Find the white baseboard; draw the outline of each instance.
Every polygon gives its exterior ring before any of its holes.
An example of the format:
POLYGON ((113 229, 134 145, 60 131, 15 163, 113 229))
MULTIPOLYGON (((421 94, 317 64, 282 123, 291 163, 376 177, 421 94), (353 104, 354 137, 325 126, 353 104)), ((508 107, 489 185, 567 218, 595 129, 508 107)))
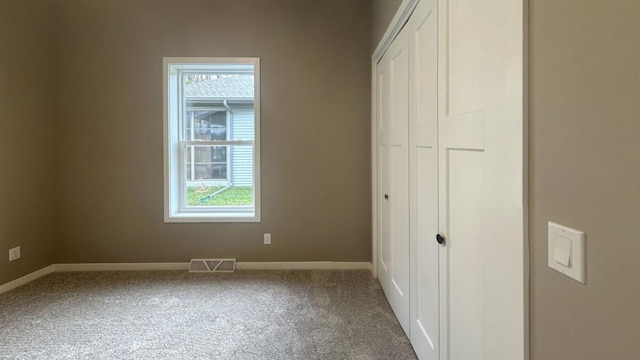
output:
POLYGON ((322 261, 320 262, 237 262, 236 267, 239 270, 371 270, 371 262, 340 262, 322 261))
POLYGON ((53 273, 55 270, 55 265, 50 265, 46 267, 38 270, 31 273, 9 282, 3 285, 0 285, 0 294, 4 293, 26 284, 46 275, 53 273))
MULTIPOLYGON (((54 272, 109 271, 171 270, 182 270, 187 271, 189 268, 189 262, 183 263, 95 263, 73 264, 53 264, 5 284, 0 286, 0 294, 11 290, 54 272)), ((241 270, 367 270, 371 270, 372 264, 369 262, 342 262, 320 261, 318 262, 236 262, 236 269, 241 270)))
POLYGON ((130 271, 153 270, 189 270, 189 262, 184 263, 83 263, 77 264, 73 263, 69 264, 55 264, 55 272, 72 272, 95 271, 130 271))
MULTIPOLYGON (((371 270, 371 262, 341 262, 321 261, 319 262, 236 262, 236 269, 241 270, 371 270)), ((96 263, 74 264, 55 264, 55 271, 60 272, 93 271, 128 271, 151 270, 189 270, 189 262, 183 263, 96 263)))

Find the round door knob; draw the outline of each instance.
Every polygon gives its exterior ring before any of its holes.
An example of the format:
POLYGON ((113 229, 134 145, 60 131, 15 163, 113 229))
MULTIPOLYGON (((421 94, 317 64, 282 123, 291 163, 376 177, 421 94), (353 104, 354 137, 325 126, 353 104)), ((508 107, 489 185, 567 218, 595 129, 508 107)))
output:
POLYGON ((441 245, 444 244, 445 240, 444 237, 443 237, 439 234, 437 234, 436 237, 437 242, 441 245))

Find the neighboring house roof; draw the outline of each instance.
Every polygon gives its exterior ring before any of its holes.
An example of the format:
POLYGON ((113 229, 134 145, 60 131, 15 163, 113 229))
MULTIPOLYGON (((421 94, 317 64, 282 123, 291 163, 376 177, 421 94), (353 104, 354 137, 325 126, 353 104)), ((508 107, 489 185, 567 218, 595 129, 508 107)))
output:
POLYGON ((185 93, 186 97, 192 97, 203 98, 210 97, 230 99, 237 98, 254 98, 254 75, 241 75, 239 76, 222 78, 211 80, 198 81, 194 83, 185 85, 185 93))

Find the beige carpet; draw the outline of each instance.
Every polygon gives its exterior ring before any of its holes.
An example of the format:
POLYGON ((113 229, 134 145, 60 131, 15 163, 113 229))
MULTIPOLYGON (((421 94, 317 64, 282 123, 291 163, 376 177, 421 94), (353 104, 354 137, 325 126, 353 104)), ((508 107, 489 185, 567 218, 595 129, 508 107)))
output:
POLYGON ((305 359, 415 359, 415 354, 386 301, 379 285, 367 271, 241 271, 230 274, 193 274, 175 271, 141 272, 109 272, 55 273, 0 296, 0 358, 7 359, 305 359))

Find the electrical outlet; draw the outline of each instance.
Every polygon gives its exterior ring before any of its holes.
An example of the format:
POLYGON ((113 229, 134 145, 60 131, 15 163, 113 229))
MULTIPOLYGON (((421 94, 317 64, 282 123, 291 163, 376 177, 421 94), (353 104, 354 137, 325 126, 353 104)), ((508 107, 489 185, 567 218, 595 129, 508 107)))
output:
POLYGON ((266 245, 270 245, 271 243, 271 234, 269 233, 265 233, 264 236, 264 244, 266 245))
POLYGON ((9 250, 9 261, 13 261, 19 259, 21 256, 21 250, 19 246, 17 247, 15 247, 9 250))

